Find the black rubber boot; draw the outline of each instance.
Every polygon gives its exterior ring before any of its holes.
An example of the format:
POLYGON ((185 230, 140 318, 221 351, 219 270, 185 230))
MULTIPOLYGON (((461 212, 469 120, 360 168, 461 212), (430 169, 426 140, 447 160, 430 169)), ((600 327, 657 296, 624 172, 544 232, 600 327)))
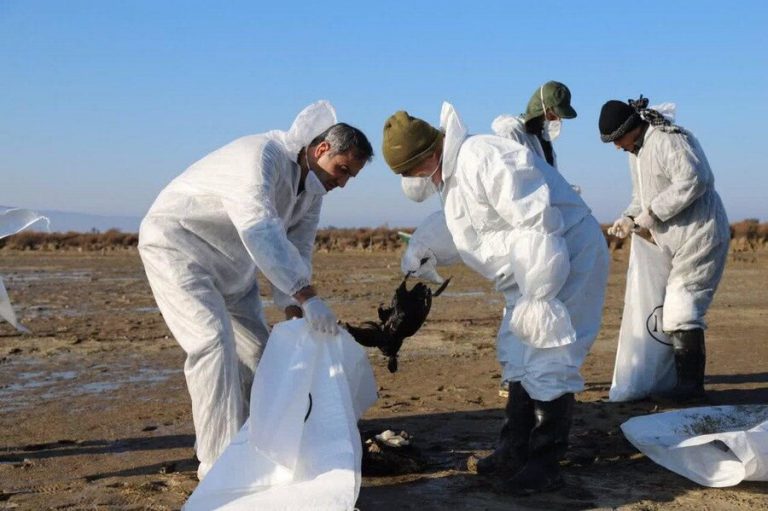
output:
MULTIPOLYGON (((486 457, 476 461, 475 470, 479 475, 509 477, 522 468, 527 459, 529 436, 534 424, 533 401, 523 387, 520 382, 510 382, 509 387, 509 393, 505 409, 506 419, 501 429, 499 442, 497 447, 493 453, 486 457)), ((472 459, 467 464, 472 471, 472 459)))
POLYGON ((565 454, 568 446, 568 439, 573 413, 574 397, 573 393, 567 393, 552 401, 534 401, 534 417, 535 423, 530 435, 528 450, 528 461, 522 469, 506 481, 501 489, 505 492, 520 495, 557 490, 564 485, 559 462, 565 454))
POLYGON ((659 402, 687 403, 704 401, 706 397, 703 383, 705 370, 706 359, 704 333, 702 329, 694 329, 694 330, 676 331, 670 333, 673 345, 675 366, 677 377, 677 381, 675 387, 669 391, 655 394, 651 397, 659 402))

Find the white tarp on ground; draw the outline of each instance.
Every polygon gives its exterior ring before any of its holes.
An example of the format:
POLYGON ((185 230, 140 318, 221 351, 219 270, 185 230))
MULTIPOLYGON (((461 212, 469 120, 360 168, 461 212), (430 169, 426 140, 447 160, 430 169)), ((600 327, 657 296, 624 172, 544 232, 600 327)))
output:
POLYGON ((662 313, 667 281, 671 268, 671 258, 657 246, 636 235, 632 235, 624 304, 612 384, 609 393, 610 401, 629 401, 643 398, 653 393, 673 388, 676 380, 673 352, 670 340, 662 330, 663 320, 662 313))
POLYGON ((316 336, 302 319, 275 324, 254 377, 249 419, 183 507, 184 511, 221 510, 353 510, 360 489, 362 448, 357 422, 363 412, 375 402, 377 387, 365 350, 343 329, 335 336, 316 336))
MULTIPOLYGON (((15 234, 24 229, 39 221, 45 221, 47 229, 49 226, 48 218, 28 209, 16 208, 0 206, 0 239, 15 234)), ((25 333, 30 331, 18 322, 15 312, 12 307, 10 300, 1 278, 0 279, 0 317, 8 322, 18 330, 25 333)))
POLYGON ((620 426, 624 434, 635 447, 657 463, 701 485, 713 487, 724 487, 736 485, 742 481, 768 481, 768 405, 739 405, 692 408, 632 418, 620 426))
POLYGON ((14 310, 10 302, 10 300, 2 279, 0 276, 0 317, 12 325, 17 331, 25 333, 30 333, 30 331, 18 321, 14 310))

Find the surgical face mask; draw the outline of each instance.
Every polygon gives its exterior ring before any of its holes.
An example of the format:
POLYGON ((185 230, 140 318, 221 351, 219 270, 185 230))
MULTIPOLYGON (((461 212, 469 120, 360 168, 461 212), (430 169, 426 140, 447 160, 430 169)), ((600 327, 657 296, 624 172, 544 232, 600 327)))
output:
POLYGON ((549 120, 545 120, 543 125, 542 134, 542 138, 547 141, 553 141, 559 136, 561 129, 562 124, 560 120, 551 121, 549 120))
POLYGON ((542 131, 542 138, 547 141, 553 141, 559 136, 561 129, 562 124, 560 120, 548 120, 546 117, 546 107, 544 103, 543 96, 543 85, 540 89, 540 96, 544 118, 544 121, 542 131))
POLYGON ((401 181, 401 187, 406 197, 415 202, 422 202, 434 194, 438 190, 430 180, 426 180, 420 177, 403 177, 401 181))
POLYGON ((304 188, 307 193, 321 196, 326 194, 327 190, 317 175, 316 170, 309 165, 307 153, 305 151, 305 162, 308 170, 304 184, 304 188))
POLYGON ((440 167, 442 160, 442 153, 434 170, 428 176, 418 177, 402 177, 401 186, 406 197, 416 202, 422 202, 438 191, 437 186, 433 183, 432 179, 434 175, 440 167))

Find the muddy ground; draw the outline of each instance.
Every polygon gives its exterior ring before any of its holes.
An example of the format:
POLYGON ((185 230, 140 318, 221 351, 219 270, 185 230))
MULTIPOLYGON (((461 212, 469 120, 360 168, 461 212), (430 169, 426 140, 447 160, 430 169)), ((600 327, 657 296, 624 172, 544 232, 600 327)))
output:
MULTIPOLYGON (((190 406, 182 371, 183 354, 168 332, 153 301, 135 250, 106 253, 0 251, 0 271, 20 317, 35 334, 22 337, 4 323, 0 328, 0 509, 53 509, 156 510, 179 509, 196 485, 190 406)), ((466 456, 491 450, 502 418, 494 340, 503 302, 487 283, 459 265, 443 272, 455 278, 445 295, 436 300, 426 326, 402 347, 399 373, 387 373, 385 358, 374 352, 369 353, 380 388, 380 401, 367 413, 360 427, 367 431, 406 430, 412 434, 427 463, 407 476, 365 478, 358 503, 360 510, 439 509, 658 509, 755 510, 768 508, 768 483, 746 483, 727 489, 706 489, 658 466, 635 450, 623 437, 618 426, 628 418, 660 410, 650 401, 622 404, 607 402, 622 306, 627 250, 615 251, 602 331, 583 369, 588 389, 579 394, 569 452, 563 464, 568 486, 555 493, 524 498, 498 496, 486 482, 465 470, 466 456)), ((709 315, 707 388, 714 403, 768 403, 768 285, 768 251, 749 258, 730 259, 721 288, 709 315)), ((400 278, 397 252, 348 252, 317 255, 315 272, 320 290, 330 297, 339 318, 349 321, 374 319, 376 305, 389 299, 400 278)), ((277 322, 280 313, 270 308, 267 318, 277 322)))

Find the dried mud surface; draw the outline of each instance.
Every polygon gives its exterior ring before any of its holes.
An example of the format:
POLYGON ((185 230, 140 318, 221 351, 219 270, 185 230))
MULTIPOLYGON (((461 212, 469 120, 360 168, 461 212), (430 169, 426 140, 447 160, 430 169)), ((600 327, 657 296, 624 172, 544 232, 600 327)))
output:
MULTIPOLYGON (((183 373, 183 353, 168 333, 151 295, 135 250, 103 254, 0 251, 0 271, 19 317, 35 334, 21 337, 3 322, 0 332, 0 509, 38 510, 45 509, 150 510, 179 509, 196 486, 193 427, 183 373)), ((363 431, 408 430, 426 460, 426 467, 398 477, 365 477, 358 504, 360 510, 439 509, 478 509, 567 510, 613 508, 632 510, 755 510, 768 508, 768 483, 749 482, 727 489, 704 488, 662 468, 636 451, 623 437, 618 426, 630 417, 661 410, 649 401, 621 404, 607 402, 623 299, 627 249, 614 253, 602 331, 584 366, 587 390, 578 395, 570 448, 563 467, 568 485, 555 493, 521 498, 498 495, 487 482, 465 470, 466 456, 491 450, 502 418, 494 344, 503 303, 491 286, 460 265, 443 271, 455 279, 444 295, 434 300, 432 314, 421 331, 403 345, 398 374, 388 374, 384 357, 371 350, 370 356, 380 388, 380 399, 360 423, 363 431)), ((768 320, 768 252, 762 250, 753 259, 730 259, 722 285, 709 314, 707 388, 714 404, 768 403, 766 324, 768 320)), ((374 319, 378 303, 388 301, 399 280, 399 254, 392 252, 318 253, 314 270, 320 290, 329 297, 339 318, 350 322, 374 319)), ((269 308, 269 321, 279 321, 280 313, 269 308)))

